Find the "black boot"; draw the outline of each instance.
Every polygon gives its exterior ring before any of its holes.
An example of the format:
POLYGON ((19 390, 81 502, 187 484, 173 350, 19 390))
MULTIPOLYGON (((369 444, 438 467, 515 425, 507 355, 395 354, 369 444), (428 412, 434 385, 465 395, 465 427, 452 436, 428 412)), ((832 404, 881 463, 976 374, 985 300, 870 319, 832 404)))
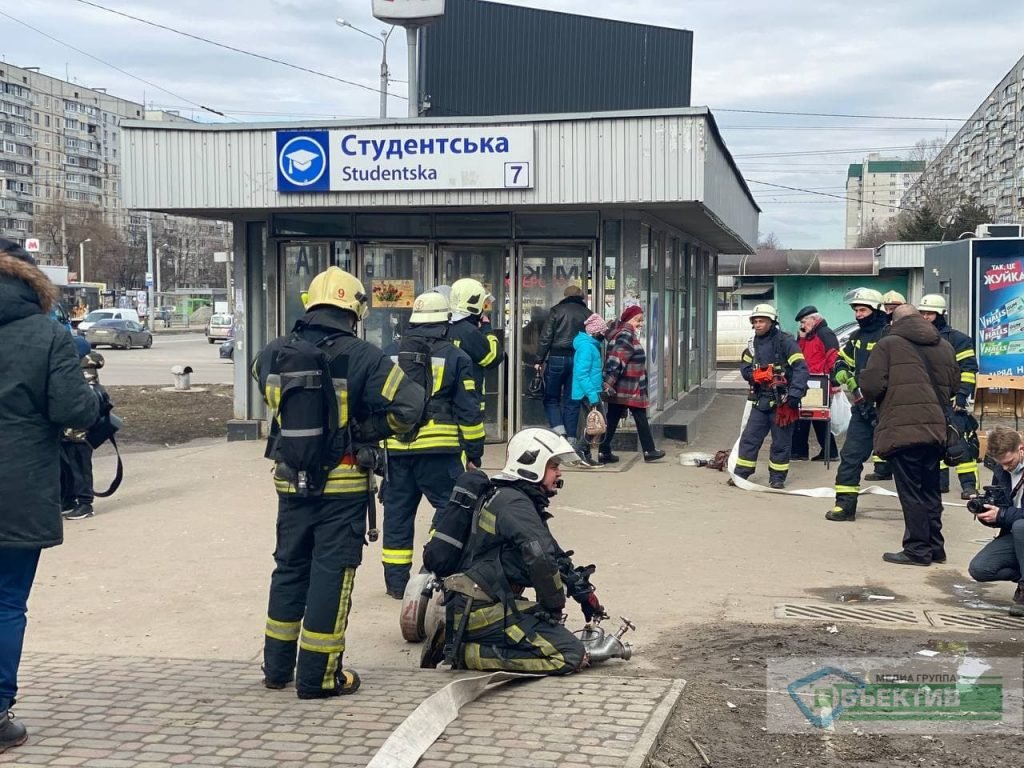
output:
POLYGON ((23 744, 27 741, 28 736, 27 729, 15 718, 13 713, 9 710, 2 710, 0 713, 0 753, 23 744))
POLYGON ((826 520, 839 522, 854 521, 856 517, 857 498, 848 494, 836 497, 835 505, 830 511, 826 513, 826 520))
POLYGON ((619 462, 619 457, 610 451, 605 451, 601 450, 599 454, 599 459, 602 463, 606 464, 610 464, 619 462))
POLYGON ((786 475, 781 473, 770 472, 769 479, 769 488, 777 490, 781 490, 785 488, 786 475))
POLYGON ((316 689, 310 690, 297 688, 297 698, 302 699, 319 699, 352 694, 359 689, 361 682, 359 675, 352 669, 343 669, 335 674, 335 687, 331 689, 316 689))
POLYGON ((656 449, 654 450, 644 452, 644 461, 649 463, 657 461, 661 459, 666 455, 664 451, 656 449))

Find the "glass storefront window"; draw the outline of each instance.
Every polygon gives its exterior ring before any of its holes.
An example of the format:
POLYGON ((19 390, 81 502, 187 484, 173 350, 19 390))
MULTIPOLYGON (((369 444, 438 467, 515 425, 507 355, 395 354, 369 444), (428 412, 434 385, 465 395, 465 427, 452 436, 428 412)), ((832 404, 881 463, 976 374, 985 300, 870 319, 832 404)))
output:
POLYGON ((282 291, 283 325, 278 329, 281 334, 291 330, 295 323, 305 312, 301 296, 307 290, 312 279, 327 266, 328 243, 324 242, 285 243, 281 247, 281 275, 280 282, 282 291))
POLYGON ((619 275, 619 267, 622 250, 622 222, 615 220, 606 220, 603 225, 603 236, 602 245, 604 264, 604 301, 603 310, 598 310, 595 306, 595 311, 600 311, 605 319, 610 322, 618 317, 618 308, 621 303, 619 275))
POLYGON ((426 262, 427 248, 423 246, 391 245, 370 245, 363 248, 363 281, 370 298, 370 310, 363 322, 364 338, 371 343, 383 349, 399 338, 406 328, 415 297, 426 290, 426 262))

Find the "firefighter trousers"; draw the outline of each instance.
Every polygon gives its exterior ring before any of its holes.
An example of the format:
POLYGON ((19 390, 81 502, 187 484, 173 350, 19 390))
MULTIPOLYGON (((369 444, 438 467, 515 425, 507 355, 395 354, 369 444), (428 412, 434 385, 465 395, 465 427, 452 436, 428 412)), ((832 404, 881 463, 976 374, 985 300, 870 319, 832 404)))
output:
POLYGON ((449 500, 457 478, 464 472, 464 466, 460 454, 424 454, 396 455, 392 453, 389 460, 388 477, 383 492, 383 546, 382 553, 386 590, 391 595, 401 597, 411 575, 416 513, 422 497, 426 497, 435 510, 433 517, 441 513, 449 500))
POLYGON ((264 653, 264 676, 269 683, 286 683, 294 678, 298 692, 313 693, 338 690, 343 683, 342 664, 355 572, 361 561, 366 531, 367 494, 340 494, 315 497, 279 496, 275 558, 276 565, 271 581, 264 653))
MULTIPOLYGON (((505 671, 553 675, 563 675, 578 671, 585 655, 585 649, 581 641, 561 623, 554 623, 534 614, 536 603, 517 599, 518 616, 500 603, 471 610, 466 636, 461 648, 465 669, 488 671, 505 671)), ((456 609, 453 616, 454 626, 458 627, 462 615, 460 610, 456 609)))
POLYGON ((856 510, 863 465, 872 455, 874 429, 870 422, 865 419, 858 410, 853 409, 844 444, 840 455, 841 459, 835 482, 835 505, 850 514, 855 514, 856 510))
POLYGON ((746 425, 740 439, 735 471, 737 476, 744 478, 750 477, 755 471, 759 452, 767 435, 771 433, 772 441, 769 457, 769 481, 785 481, 789 470, 794 423, 784 427, 779 427, 774 420, 775 409, 766 412, 752 407, 746 425))
MULTIPOLYGON (((955 468, 962 491, 976 491, 979 487, 979 469, 977 461, 971 461, 958 464, 955 468)), ((949 468, 944 462, 940 462, 940 484, 943 492, 949 491, 949 468)))

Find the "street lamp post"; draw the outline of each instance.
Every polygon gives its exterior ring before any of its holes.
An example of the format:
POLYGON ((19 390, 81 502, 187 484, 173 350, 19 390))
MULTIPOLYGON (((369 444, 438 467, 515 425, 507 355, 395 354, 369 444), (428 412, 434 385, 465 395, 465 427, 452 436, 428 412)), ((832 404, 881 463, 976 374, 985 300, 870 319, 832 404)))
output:
POLYGON ((79 283, 85 283, 84 260, 84 247, 85 243, 91 242, 91 238, 86 238, 80 242, 79 245, 80 255, 79 283))
POLYGON ((352 24, 344 19, 339 18, 335 21, 338 26, 352 29, 382 44, 382 59, 380 67, 380 118, 387 119, 387 111, 388 85, 390 77, 390 73, 387 61, 387 44, 394 27, 379 32, 380 38, 352 24))

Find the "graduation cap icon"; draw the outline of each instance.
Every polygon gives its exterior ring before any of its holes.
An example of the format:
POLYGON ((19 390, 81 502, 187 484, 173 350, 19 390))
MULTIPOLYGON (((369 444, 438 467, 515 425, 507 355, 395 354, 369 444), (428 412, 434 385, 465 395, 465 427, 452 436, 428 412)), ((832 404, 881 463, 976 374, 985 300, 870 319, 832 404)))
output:
POLYGON ((285 156, 288 160, 288 171, 290 175, 297 170, 303 172, 308 171, 314 160, 318 159, 320 155, 306 149, 300 149, 289 153, 285 156))

